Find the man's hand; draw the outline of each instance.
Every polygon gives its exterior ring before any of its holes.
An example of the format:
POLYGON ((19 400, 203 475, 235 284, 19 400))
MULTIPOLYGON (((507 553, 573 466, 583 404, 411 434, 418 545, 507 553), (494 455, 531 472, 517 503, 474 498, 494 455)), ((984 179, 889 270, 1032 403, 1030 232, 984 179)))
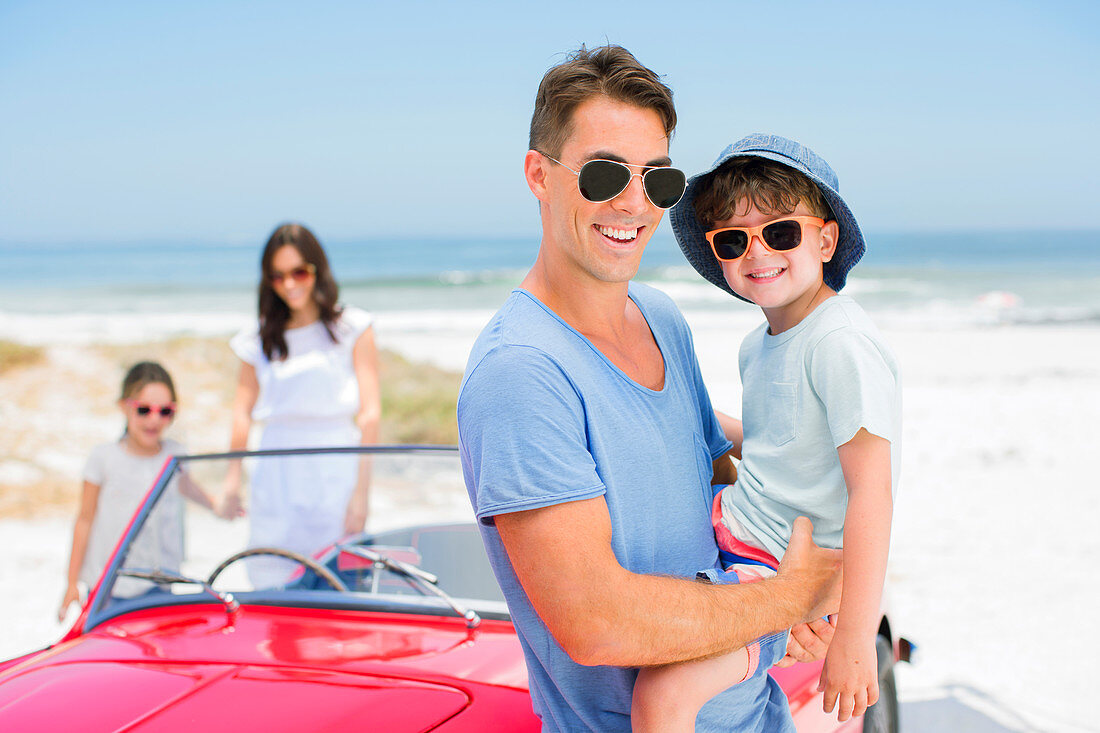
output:
POLYGON ((839 611, 842 581, 842 554, 840 550, 824 549, 814 545, 812 538, 812 523, 806 517, 797 517, 794 523, 790 542, 780 566, 777 578, 791 584, 798 599, 808 598, 811 603, 803 620, 808 623, 839 611))
POLYGON ((879 697, 877 653, 873 637, 867 639, 853 640, 839 637, 829 650, 818 686, 818 692, 824 692, 823 707, 825 713, 832 713, 837 706, 838 722, 844 722, 850 718, 863 715, 870 706, 876 703, 879 697))
POLYGON ((799 662, 811 662, 824 659, 827 653, 835 631, 835 616, 831 616, 828 621, 820 618, 807 623, 797 625, 791 629, 786 654, 775 666, 781 667, 787 667, 799 662))

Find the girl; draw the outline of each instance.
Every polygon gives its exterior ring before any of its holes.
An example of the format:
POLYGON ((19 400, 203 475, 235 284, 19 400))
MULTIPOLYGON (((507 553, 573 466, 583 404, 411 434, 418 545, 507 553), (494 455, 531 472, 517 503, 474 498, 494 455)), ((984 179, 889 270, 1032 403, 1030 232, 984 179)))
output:
MULTIPOLYGON (((377 355, 371 316, 362 309, 338 305, 338 289, 322 246, 306 227, 292 223, 279 226, 270 237, 262 253, 257 324, 240 332, 229 344, 242 362, 234 404, 230 451, 245 450, 253 420, 264 421, 260 449, 367 444, 377 442, 380 413, 377 355)), ((346 534, 363 531, 367 513, 368 463, 351 457, 343 461, 334 456, 291 456, 260 461, 250 482, 251 546, 274 546, 308 554, 346 534)), ((251 581, 258 587, 278 582, 293 565, 275 558, 252 558, 248 565, 251 581)), ((227 512, 241 512, 241 463, 231 462, 223 501, 227 512)))
MULTIPOLYGON (((153 362, 141 362, 134 365, 125 376, 118 405, 127 420, 121 439, 94 447, 85 467, 81 503, 75 523, 66 590, 57 616, 62 622, 70 605, 81 598, 81 585, 86 593, 97 581, 130 519, 171 455, 183 453, 183 447, 177 442, 163 438, 163 433, 175 417, 177 399, 172 379, 162 366, 153 362)), ((179 530, 183 507, 176 499, 172 510, 149 520, 166 523, 164 531, 150 534, 173 538, 161 547, 141 549, 136 546, 131 554, 147 552, 150 563, 161 567, 178 566, 182 551, 182 535, 179 530)), ((213 501, 184 474, 178 490, 206 508, 214 510, 213 501)))

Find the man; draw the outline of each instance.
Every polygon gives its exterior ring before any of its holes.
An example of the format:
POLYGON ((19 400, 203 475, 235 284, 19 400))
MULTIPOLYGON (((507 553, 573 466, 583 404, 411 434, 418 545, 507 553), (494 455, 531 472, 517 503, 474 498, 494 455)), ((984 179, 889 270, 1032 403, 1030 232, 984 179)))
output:
MULTIPOLYGON (((676 120, 669 89, 624 48, 582 50, 546 73, 538 92, 524 168, 528 185, 539 201, 543 236, 535 266, 482 333, 472 351, 458 402, 460 444, 466 481, 492 565, 506 597, 526 658, 534 707, 546 730, 630 730, 630 697, 638 666, 664 664, 728 652, 761 637, 837 610, 839 555, 812 545, 807 521, 800 522, 778 577, 742 587, 696 583, 695 573, 719 568, 710 518, 712 472, 721 483, 732 481, 731 444, 722 433, 701 380, 688 329, 672 302, 657 290, 631 283, 645 246, 665 211, 683 194, 684 176, 669 167, 668 144, 676 120)), ((742 684, 707 703, 698 719, 699 730, 781 730, 791 725, 781 689, 763 673, 755 685, 742 684), (768 696, 767 716, 750 721, 739 714, 738 695, 768 696)), ((811 655, 820 654, 828 629, 799 635, 811 655)))

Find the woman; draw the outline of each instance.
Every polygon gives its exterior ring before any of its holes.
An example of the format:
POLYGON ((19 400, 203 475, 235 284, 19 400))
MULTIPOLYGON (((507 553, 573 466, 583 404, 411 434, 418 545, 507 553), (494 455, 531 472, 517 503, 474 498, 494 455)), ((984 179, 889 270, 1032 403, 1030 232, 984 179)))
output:
MULTIPOLYGON (((260 449, 367 444, 377 442, 380 414, 377 352, 370 314, 360 309, 338 305, 338 288, 321 245, 307 227, 292 223, 279 226, 270 237, 262 254, 258 325, 239 332, 229 344, 242 361, 233 412, 231 451, 245 450, 253 420, 264 421, 260 449)), ((277 547, 309 554, 349 533, 362 531, 367 517, 369 477, 366 461, 330 456, 290 456, 259 461, 251 478, 250 502, 251 526, 250 546, 277 547)), ((282 581, 289 566, 278 559, 264 557, 249 561, 249 575, 257 587, 282 581)), ((241 462, 231 462, 226 481, 225 512, 241 511, 241 462)))

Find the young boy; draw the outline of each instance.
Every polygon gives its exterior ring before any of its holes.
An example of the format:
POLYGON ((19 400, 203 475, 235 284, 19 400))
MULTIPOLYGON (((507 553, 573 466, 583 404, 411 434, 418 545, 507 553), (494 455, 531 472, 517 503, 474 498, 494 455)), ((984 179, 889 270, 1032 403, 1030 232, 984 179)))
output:
MULTIPOLYGON (((709 170, 693 178, 670 218, 679 244, 690 263, 714 285, 761 308, 767 320, 743 340, 739 358, 743 392, 743 458, 736 483, 723 489, 715 500, 715 530, 729 572, 718 582, 744 582, 771 576, 783 555, 796 517, 807 516, 814 524, 814 541, 823 546, 844 547, 844 583, 841 607, 819 685, 827 714, 838 704, 838 720, 861 715, 878 699, 876 640, 898 469, 900 432, 900 382, 896 359, 862 309, 850 298, 837 294, 865 247, 859 227, 837 190, 837 177, 825 161, 804 146, 783 137, 754 134, 728 147, 709 170)), ((635 692, 632 720, 636 730, 689 730, 700 706, 714 694, 755 674, 763 674, 776 659, 757 659, 759 644, 724 656, 642 671, 635 692)))

